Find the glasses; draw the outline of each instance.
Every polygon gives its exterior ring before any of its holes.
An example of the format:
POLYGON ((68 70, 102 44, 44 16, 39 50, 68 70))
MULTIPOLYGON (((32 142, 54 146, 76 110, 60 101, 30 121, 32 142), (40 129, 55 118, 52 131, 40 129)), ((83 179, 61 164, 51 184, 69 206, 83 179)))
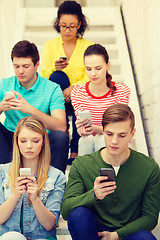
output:
POLYGON ((68 28, 71 32, 75 32, 77 30, 78 26, 79 25, 72 25, 68 26, 64 25, 59 25, 59 26, 61 30, 62 31, 66 31, 68 28))

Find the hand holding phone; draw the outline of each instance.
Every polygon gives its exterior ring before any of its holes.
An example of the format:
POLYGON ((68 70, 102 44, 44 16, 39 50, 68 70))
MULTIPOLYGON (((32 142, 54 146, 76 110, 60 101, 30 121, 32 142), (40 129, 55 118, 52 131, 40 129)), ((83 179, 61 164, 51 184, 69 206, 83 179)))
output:
POLYGON ((107 180, 103 180, 100 182, 110 182, 115 180, 114 176, 114 172, 113 168, 101 168, 100 171, 100 176, 107 176, 108 178, 107 180))
POLYGON ((67 60, 67 57, 61 57, 59 58, 65 61, 67 60))

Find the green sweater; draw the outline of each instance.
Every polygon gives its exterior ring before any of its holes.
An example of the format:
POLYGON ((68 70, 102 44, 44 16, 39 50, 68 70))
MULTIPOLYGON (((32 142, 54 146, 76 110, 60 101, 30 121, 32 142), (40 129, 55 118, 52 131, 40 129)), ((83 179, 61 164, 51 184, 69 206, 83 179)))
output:
POLYGON ((90 208, 99 222, 117 232, 120 240, 124 239, 132 234, 141 230, 146 230, 151 231, 157 224, 160 207, 160 172, 158 164, 153 159, 146 156, 133 150, 132 149, 130 155, 125 163, 121 165, 117 175, 115 178, 117 188, 114 193, 108 195, 102 200, 96 201, 94 197, 94 190, 93 190, 95 178, 100 175, 100 168, 113 167, 106 163, 102 158, 99 151, 83 156, 77 157, 73 163, 69 174, 69 178, 63 201, 62 206, 62 216, 66 221, 70 213, 76 207, 82 206, 90 208))

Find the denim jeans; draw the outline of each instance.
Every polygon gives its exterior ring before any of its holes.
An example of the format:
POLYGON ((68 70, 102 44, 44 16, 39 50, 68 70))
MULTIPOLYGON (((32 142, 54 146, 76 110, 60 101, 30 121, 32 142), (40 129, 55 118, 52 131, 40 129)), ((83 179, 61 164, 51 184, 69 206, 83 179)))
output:
MULTIPOLYGON (((66 109, 67 125, 68 130, 69 128, 69 121, 68 116, 72 115, 72 138, 70 143, 71 153, 73 152, 78 153, 78 142, 80 137, 78 133, 77 134, 77 129, 75 124, 76 118, 73 107, 71 103, 71 102, 65 104, 66 109)), ((56 71, 51 74, 49 79, 54 82, 60 85, 62 91, 70 86, 70 84, 68 76, 62 71, 56 71)))
MULTIPOLYGON (((69 147, 69 139, 66 133, 61 131, 56 130, 49 133, 48 135, 50 143, 51 151, 51 165, 57 168, 65 173, 66 168, 67 164, 69 147)), ((0 164, 2 163, 6 163, 11 162, 12 158, 12 145, 13 135, 14 133, 8 130, 0 123, 0 164)))
MULTIPOLYGON (((72 237, 72 240, 88 240, 90 239, 94 240, 98 240, 101 238, 98 236, 98 232, 100 232, 107 231, 112 232, 113 230, 106 227, 96 220, 96 219, 90 209, 83 207, 78 207, 71 211, 69 218, 68 219, 68 228, 72 237)), ((144 230, 133 234, 123 240, 156 240, 156 239, 151 232, 144 230)))

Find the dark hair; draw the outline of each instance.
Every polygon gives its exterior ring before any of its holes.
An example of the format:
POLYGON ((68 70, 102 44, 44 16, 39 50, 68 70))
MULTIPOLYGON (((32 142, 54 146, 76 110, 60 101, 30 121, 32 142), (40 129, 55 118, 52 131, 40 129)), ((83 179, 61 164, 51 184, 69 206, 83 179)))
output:
POLYGON ((18 57, 31 58, 33 63, 34 63, 35 66, 36 64, 39 60, 39 53, 37 48, 35 44, 33 43, 28 42, 30 41, 24 40, 22 41, 18 41, 20 42, 16 43, 12 50, 11 55, 11 61, 12 59, 12 62, 14 57, 18 57))
POLYGON ((81 5, 79 4, 75 1, 64 1, 59 7, 57 14, 57 19, 56 17, 53 27, 57 30, 55 31, 60 32, 59 21, 62 14, 67 14, 76 15, 78 19, 81 23, 80 27, 77 32, 77 37, 82 37, 85 31, 88 27, 87 20, 86 22, 86 17, 83 15, 81 5))
POLYGON ((129 120, 130 120, 130 123, 131 131, 133 131, 135 124, 135 118, 133 113, 130 107, 124 104, 115 104, 113 105, 112 105, 105 110, 102 117, 102 121, 103 131, 105 126, 111 123, 124 121, 129 120))
MULTIPOLYGON (((106 49, 102 45, 98 44, 93 44, 95 45, 91 45, 85 50, 84 55, 84 59, 86 56, 95 55, 99 55, 103 56, 104 59, 106 63, 106 65, 109 61, 109 56, 106 49)), ((107 70, 106 74, 107 86, 112 90, 112 94, 111 92, 112 96, 113 94, 116 90, 116 88, 117 87, 113 86, 111 79, 112 81, 112 77, 108 72, 107 70)))

